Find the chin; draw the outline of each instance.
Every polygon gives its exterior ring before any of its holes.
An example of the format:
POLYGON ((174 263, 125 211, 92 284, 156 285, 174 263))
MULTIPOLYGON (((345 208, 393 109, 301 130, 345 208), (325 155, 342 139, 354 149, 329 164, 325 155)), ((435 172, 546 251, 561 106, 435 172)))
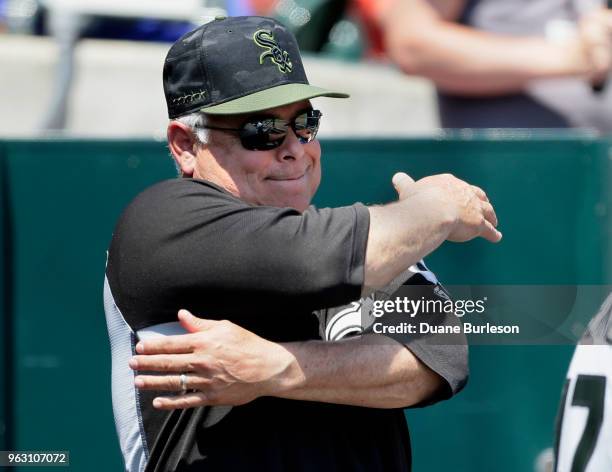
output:
POLYGON ((277 204, 276 206, 284 208, 291 208, 296 210, 300 212, 301 213, 305 211, 310 205, 310 201, 302 200, 291 200, 293 201, 288 201, 277 204))
POLYGON ((292 205, 291 208, 293 208, 299 212, 302 213, 310 206, 310 202, 306 202, 302 204, 292 205))
POLYGON ((292 208, 300 212, 304 211, 310 206, 311 202, 311 198, 304 196, 297 197, 293 196, 294 197, 281 198, 277 198, 271 205, 282 208, 292 208))

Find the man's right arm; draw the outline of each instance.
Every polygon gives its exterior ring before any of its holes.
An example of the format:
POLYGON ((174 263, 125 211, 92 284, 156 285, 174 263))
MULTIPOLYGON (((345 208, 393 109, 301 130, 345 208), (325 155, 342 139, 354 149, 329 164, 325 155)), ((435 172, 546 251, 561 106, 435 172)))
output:
POLYGON ((302 214, 292 209, 251 206, 200 181, 167 181, 149 189, 134 200, 120 219, 110 248, 107 272, 110 288, 125 317, 135 330, 174 320, 178 309, 183 305, 198 313, 217 313, 231 319, 240 319, 247 313, 264 313, 268 316, 282 316, 296 306, 309 310, 349 303, 368 290, 386 285, 404 270, 431 252, 445 240, 464 241, 480 236, 495 242, 502 236, 492 228, 496 223, 495 215, 483 191, 449 175, 430 176, 415 182, 404 174, 397 174, 394 179, 400 201, 377 207, 354 206, 319 210, 312 208, 302 214))

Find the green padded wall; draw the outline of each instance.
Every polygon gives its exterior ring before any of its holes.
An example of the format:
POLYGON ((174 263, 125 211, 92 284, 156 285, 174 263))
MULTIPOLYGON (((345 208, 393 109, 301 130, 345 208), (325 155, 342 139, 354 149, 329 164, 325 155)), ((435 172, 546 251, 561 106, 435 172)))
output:
MULTIPOLYGON (((0 333, 4 340, 11 338, 11 367, 0 376, 10 387, 11 443, 15 449, 62 449, 71 451, 72 470, 118 470, 121 466, 110 401, 110 356, 102 305, 102 288, 105 253, 116 218, 132 197, 151 183, 176 174, 163 143, 140 141, 0 141, 0 156, 8 183, 11 215, 10 241, 10 307, 11 333, 0 333)), ((353 202, 378 203, 395 198, 390 182, 393 173, 402 169, 416 178, 434 173, 451 172, 486 189, 497 210, 505 240, 498 246, 479 241, 459 245, 447 243, 427 261, 445 284, 592 284, 611 283, 610 244, 610 141, 559 137, 546 139, 454 139, 387 141, 324 141, 324 179, 315 203, 334 206, 353 202)), ((565 373, 572 350, 571 346, 491 347, 478 346, 471 349, 471 380, 464 392, 453 400, 430 408, 406 412, 411 426, 416 470, 531 471, 536 454, 552 444, 553 422, 565 373)))
POLYGON ((10 398, 8 394, 8 380, 10 376, 10 367, 9 356, 11 349, 7 312, 10 311, 10 301, 9 294, 10 288, 7 274, 9 251, 9 231, 8 204, 7 200, 8 194, 8 183, 5 177, 5 166, 7 161, 3 155, 3 148, 0 144, 0 338, 1 342, 0 355, 0 450, 6 450, 9 446, 7 442, 7 432, 9 428, 8 417, 10 398))
POLYGON ((122 465, 112 417, 110 390, 110 353, 102 304, 102 290, 106 251, 116 219, 124 206, 141 190, 160 179, 173 176, 174 167, 162 144, 150 142, 13 142, 5 144, 13 210, 14 308, 13 313, 15 378, 13 382, 13 445, 15 449, 70 450, 71 470, 80 471, 100 470, 109 471, 121 470, 122 465))
MULTIPOLYGON (((396 196, 389 180, 396 171, 404 171, 416 179, 430 174, 450 172, 485 189, 496 208, 504 238, 498 246, 479 240, 463 244, 446 243, 428 259, 428 265, 445 284, 612 284, 611 244, 612 176, 608 141, 557 138, 553 139, 507 140, 484 139, 456 140, 366 141, 357 146, 348 140, 325 143, 325 177, 317 202, 334 205, 348 204, 357 198, 366 203, 384 202, 396 196)), ((456 399, 422 410, 407 411, 413 445, 415 470, 502 471, 532 471, 537 454, 552 444, 554 420, 564 377, 573 349, 569 346, 475 346, 470 349, 471 376, 467 388, 456 399)))

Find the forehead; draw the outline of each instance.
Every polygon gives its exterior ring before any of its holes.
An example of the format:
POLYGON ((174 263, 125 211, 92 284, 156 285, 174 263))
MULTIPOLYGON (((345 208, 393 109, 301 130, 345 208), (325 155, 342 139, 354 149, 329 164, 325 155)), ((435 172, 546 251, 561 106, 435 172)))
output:
POLYGON ((278 107, 267 109, 253 113, 230 115, 207 115, 208 122, 211 124, 223 124, 228 126, 233 125, 237 126, 249 120, 250 117, 261 116, 265 115, 285 119, 287 120, 293 118, 298 111, 308 108, 311 108, 311 104, 309 100, 304 100, 302 101, 278 107))

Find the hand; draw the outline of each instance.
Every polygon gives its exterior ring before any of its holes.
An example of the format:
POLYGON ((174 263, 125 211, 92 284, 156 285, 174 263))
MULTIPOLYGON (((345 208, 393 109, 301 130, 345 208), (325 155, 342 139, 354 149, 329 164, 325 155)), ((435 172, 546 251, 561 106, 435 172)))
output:
POLYGON ((449 174, 443 174, 426 177, 416 182, 405 173, 396 173, 393 178, 393 184, 398 193, 400 200, 409 200, 420 208, 426 208, 431 213, 432 218, 439 217, 446 219, 449 225, 447 240, 455 242, 465 242, 477 237, 481 237, 492 242, 499 242, 503 235, 495 229, 498 224, 497 216, 485 192, 478 187, 469 184, 449 174))
POLYGON ((563 49, 563 54, 574 63, 574 67, 590 81, 595 84, 602 83, 607 77, 612 67, 612 11, 606 8, 597 9, 581 18, 578 27, 578 34, 567 44, 560 45, 563 49))
POLYGON ((130 360, 130 367, 135 370, 160 372, 166 375, 138 375, 134 381, 138 389, 181 392, 180 372, 187 374, 187 389, 192 391, 181 395, 155 398, 153 402, 154 407, 161 409, 191 408, 206 405, 239 405, 247 403, 261 396, 270 395, 278 390, 282 383, 283 376, 289 369, 293 357, 279 345, 268 341, 228 321, 216 321, 197 318, 186 310, 180 310, 178 316, 180 323, 190 334, 162 337, 139 342, 136 347, 137 355, 130 360))

